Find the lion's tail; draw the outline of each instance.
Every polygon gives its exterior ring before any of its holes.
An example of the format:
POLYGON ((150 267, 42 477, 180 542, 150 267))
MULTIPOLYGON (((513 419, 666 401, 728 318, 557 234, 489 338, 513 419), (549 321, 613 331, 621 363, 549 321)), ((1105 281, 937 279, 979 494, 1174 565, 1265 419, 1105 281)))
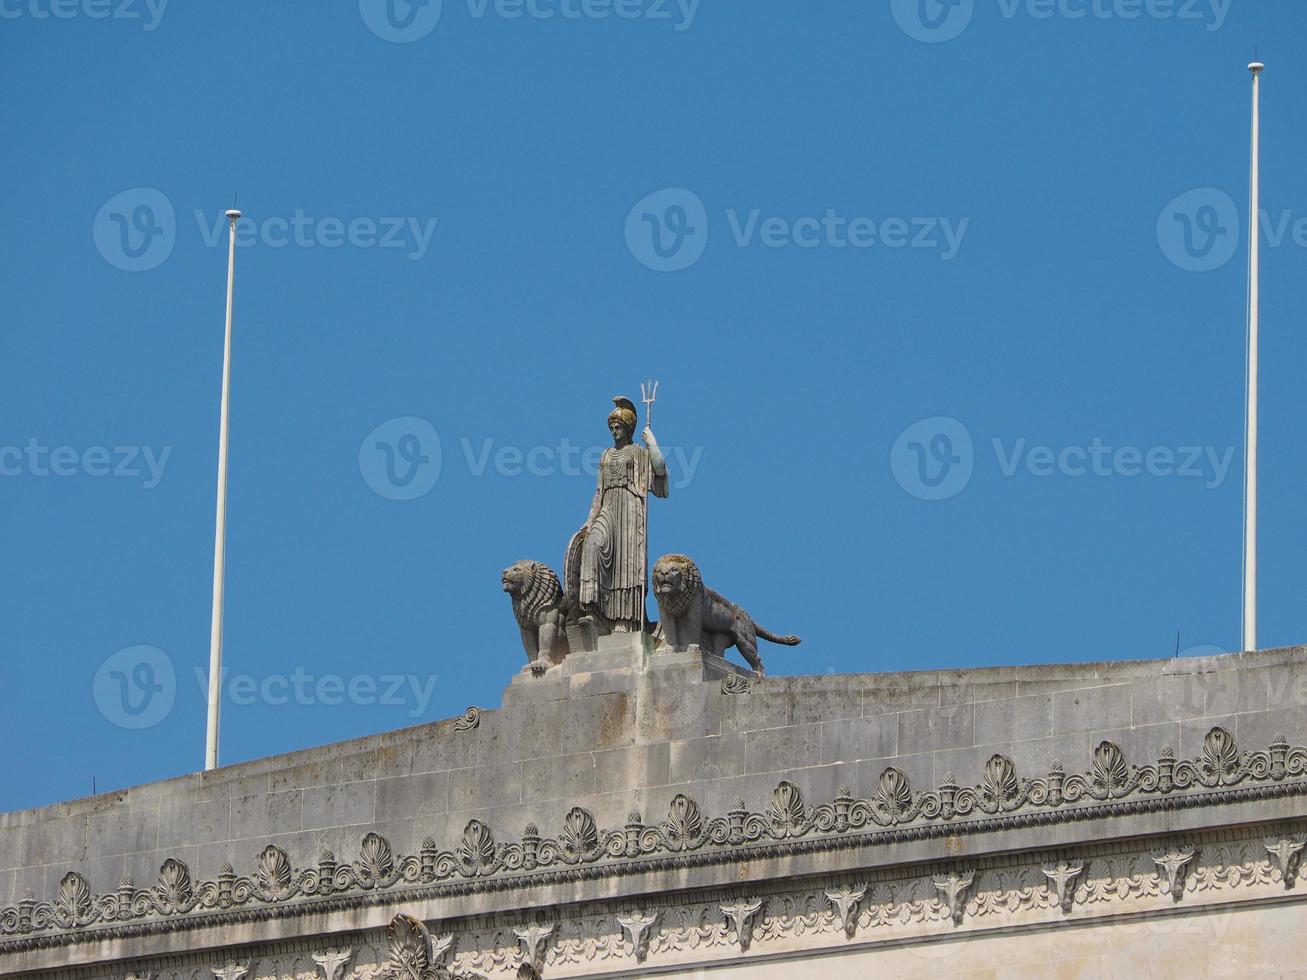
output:
POLYGON ((767 630, 755 622, 754 626, 757 636, 774 643, 792 646, 800 644, 801 640, 797 635, 777 635, 767 630))

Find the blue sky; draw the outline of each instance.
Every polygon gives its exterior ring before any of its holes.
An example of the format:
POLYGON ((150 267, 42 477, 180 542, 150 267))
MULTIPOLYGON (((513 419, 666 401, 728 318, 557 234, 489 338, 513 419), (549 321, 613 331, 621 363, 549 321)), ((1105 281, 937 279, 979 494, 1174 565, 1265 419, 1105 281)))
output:
POLYGON ((0 614, 6 763, 0 810, 37 805, 189 772, 202 766, 219 386, 226 256, 222 213, 237 194, 244 213, 238 260, 222 760, 233 762, 491 707, 523 659, 498 572, 521 557, 558 564, 589 503, 610 398, 660 378, 654 428, 672 456, 672 496, 651 502, 652 548, 694 554, 709 581, 773 630, 802 634, 802 647, 763 649, 771 673, 827 673, 1146 657, 1238 645, 1249 61, 1256 44, 1265 62, 1261 646, 1307 641, 1303 583, 1307 339, 1294 312, 1307 250, 1307 127, 1301 125, 1307 7, 1294 0, 987 0, 836 3, 616 0, 172 4, 154 0, 0 0, 5 202, 0 614))

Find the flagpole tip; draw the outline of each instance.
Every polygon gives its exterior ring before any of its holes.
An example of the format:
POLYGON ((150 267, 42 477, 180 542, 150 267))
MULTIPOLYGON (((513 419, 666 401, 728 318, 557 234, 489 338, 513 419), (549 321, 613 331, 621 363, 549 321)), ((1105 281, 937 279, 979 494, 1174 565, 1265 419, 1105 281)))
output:
POLYGON ((233 221, 237 220, 242 217, 242 212, 239 210, 234 208, 226 211, 227 218, 233 221))
POLYGON ((1260 73, 1265 69, 1265 65, 1259 61, 1251 62, 1248 67, 1249 71, 1255 75, 1260 73))

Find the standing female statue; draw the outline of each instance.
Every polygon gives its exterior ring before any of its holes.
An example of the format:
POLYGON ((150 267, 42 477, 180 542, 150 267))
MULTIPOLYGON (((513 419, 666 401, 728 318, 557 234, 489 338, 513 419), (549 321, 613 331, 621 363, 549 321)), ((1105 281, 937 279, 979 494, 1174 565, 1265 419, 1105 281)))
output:
POLYGON ((607 419, 614 445, 601 456, 596 490, 586 525, 574 536, 569 546, 566 567, 570 595, 573 581, 583 623, 601 633, 637 631, 643 627, 646 586, 647 540, 647 493, 664 498, 670 493, 666 465, 650 427, 646 425, 642 433, 643 447, 631 443, 638 419, 632 400, 620 396, 613 399, 616 407, 607 419))

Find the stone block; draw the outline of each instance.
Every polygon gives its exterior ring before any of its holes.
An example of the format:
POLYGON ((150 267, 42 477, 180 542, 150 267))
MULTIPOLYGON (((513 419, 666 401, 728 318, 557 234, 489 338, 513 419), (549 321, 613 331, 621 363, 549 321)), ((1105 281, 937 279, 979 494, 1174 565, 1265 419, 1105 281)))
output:
POLYGON ((750 736, 740 733, 677 741, 668 743, 669 757, 668 782, 675 784, 701 781, 746 774, 747 750, 750 736))
POLYGON ((1273 739, 1280 735, 1300 744, 1307 743, 1307 712, 1297 708, 1281 708, 1258 712, 1251 712, 1235 716, 1235 728, 1230 729, 1242 751, 1265 750, 1273 739))
POLYGON ((165 803, 160 806, 158 847, 162 849, 179 847, 198 840, 222 840, 230 837, 230 800, 220 799, 200 802, 187 802, 165 803))
POLYGON ((655 743, 594 752, 595 766, 596 794, 606 794, 634 790, 643 787, 664 785, 670 782, 671 742, 655 743))
POLYGON ((412 774, 414 749, 412 743, 401 743, 394 745, 380 746, 361 753, 346 756, 341 759, 341 781, 347 783, 382 779, 412 774))
POLYGON ((502 763, 452 771, 449 776, 450 811, 468 811, 488 807, 520 803, 522 799, 522 763, 502 763))
POLYGON ((360 781, 324 787, 311 787, 303 790, 303 818, 302 829, 309 830, 317 828, 360 825, 371 822, 375 817, 376 783, 372 781, 360 781))
POLYGON ((527 804, 539 802, 561 800, 576 803, 593 794, 596 782, 594 757, 591 752, 535 760, 522 764, 522 791, 521 802, 527 804))
POLYGON ((746 773, 789 772, 820 764, 822 747, 821 725, 809 724, 751 732, 747 736, 746 773))
POLYGON ((289 767, 283 770, 275 771, 268 774, 268 783, 271 793, 314 786, 330 785, 341 781, 341 758, 337 756, 318 760, 289 767))
POLYGON ((381 822, 401 820, 427 814, 448 812, 449 806, 449 772, 418 774, 378 780, 376 784, 376 819, 381 822))
POLYGON ((303 790, 288 790, 278 793, 236 797, 230 800, 230 835, 233 840, 267 837, 302 830, 303 790))
POLYGON ((1047 737, 1052 735, 1052 695, 1044 694, 974 702, 976 745, 987 745, 1020 741, 1047 737))
POLYGON ((781 679, 766 679, 755 683, 747 694, 735 695, 721 695, 717 705, 717 712, 720 722, 719 730, 723 734, 734 732, 780 727, 787 724, 791 716, 790 705, 793 695, 777 684, 781 679))
MULTIPOLYGON (((155 809, 142 811, 122 810, 86 816, 85 855, 102 857, 156 850, 159 831, 159 811, 155 809)), ((72 840, 60 841, 60 847, 66 846, 71 850, 76 848, 72 840)), ((79 850, 78 859, 82 856, 79 850)))
POLYGON ((1053 695, 1053 734, 1065 734, 1098 730, 1128 728, 1131 724, 1131 708, 1130 685, 1122 684, 1059 692, 1053 695))
POLYGON ((898 746, 900 752, 907 753, 931 752, 946 749, 969 747, 975 744, 974 731, 974 705, 967 704, 899 712, 898 746))
POLYGON ((848 762, 892 756, 898 752, 898 724, 896 715, 881 715, 869 717, 828 722, 820 724, 820 763, 825 764, 848 762))
POLYGON ((787 723, 794 725, 810 724, 860 718, 863 714, 862 692, 845 684, 837 686, 833 683, 828 687, 792 692, 790 701, 791 709, 787 723))

